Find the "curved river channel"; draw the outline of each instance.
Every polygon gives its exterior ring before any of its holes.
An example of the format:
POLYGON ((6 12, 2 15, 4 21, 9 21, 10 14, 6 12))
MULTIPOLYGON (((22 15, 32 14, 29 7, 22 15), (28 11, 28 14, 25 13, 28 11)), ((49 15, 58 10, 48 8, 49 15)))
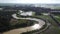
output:
POLYGON ((30 31, 40 29, 44 26, 42 25, 45 25, 45 22, 43 20, 35 18, 21 18, 16 16, 16 14, 11 15, 13 16, 13 18, 17 19, 21 19, 32 20, 39 22, 38 23, 28 27, 20 28, 11 30, 3 33, 4 34, 21 34, 21 33, 30 31))

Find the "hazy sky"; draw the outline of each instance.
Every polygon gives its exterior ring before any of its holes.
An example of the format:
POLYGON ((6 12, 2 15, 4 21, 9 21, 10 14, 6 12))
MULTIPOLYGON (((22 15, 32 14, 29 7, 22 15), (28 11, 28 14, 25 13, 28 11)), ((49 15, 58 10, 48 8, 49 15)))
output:
POLYGON ((49 4, 60 4, 60 0, 0 0, 0 3, 25 3, 29 4, 27 3, 34 4, 38 3, 49 4))

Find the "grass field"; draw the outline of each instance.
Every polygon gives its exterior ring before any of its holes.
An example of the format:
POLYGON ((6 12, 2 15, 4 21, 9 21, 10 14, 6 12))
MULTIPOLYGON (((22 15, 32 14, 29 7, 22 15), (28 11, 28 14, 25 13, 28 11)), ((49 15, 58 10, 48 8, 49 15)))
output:
POLYGON ((60 23, 60 15, 55 15, 56 20, 60 23))

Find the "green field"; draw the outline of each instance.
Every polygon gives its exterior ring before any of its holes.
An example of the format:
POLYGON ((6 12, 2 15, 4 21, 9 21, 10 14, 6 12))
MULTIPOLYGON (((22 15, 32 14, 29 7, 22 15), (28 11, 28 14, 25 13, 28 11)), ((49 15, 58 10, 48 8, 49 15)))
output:
POLYGON ((55 15, 56 20, 59 22, 60 22, 60 15, 55 15))

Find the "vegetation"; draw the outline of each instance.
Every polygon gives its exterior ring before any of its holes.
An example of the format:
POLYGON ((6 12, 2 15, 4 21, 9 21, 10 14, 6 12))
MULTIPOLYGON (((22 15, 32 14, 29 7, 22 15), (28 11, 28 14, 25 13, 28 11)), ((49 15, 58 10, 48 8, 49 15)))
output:
POLYGON ((53 16, 55 17, 55 18, 60 24, 60 15, 58 14, 53 16))
POLYGON ((60 21, 60 15, 54 15, 58 17, 54 17, 59 21, 60 21))
POLYGON ((24 27, 32 26, 33 24, 36 23, 36 21, 27 20, 25 19, 24 21, 23 19, 18 19, 17 21, 16 19, 12 19, 8 22, 8 21, 7 22, 5 21, 5 22, 0 23, 0 25, 1 27, 0 27, 0 32, 4 32, 4 31, 7 31, 12 29, 16 29, 16 28, 24 28, 24 27), (6 22, 6 23, 5 23, 6 22))
POLYGON ((12 26, 17 25, 21 25, 21 28, 23 25, 23 28, 26 24, 26 26, 30 26, 34 24, 36 21, 34 21, 23 19, 17 19, 19 20, 12 21, 11 24, 12 26))
POLYGON ((50 34, 48 33, 52 34, 60 34, 60 30, 56 22, 52 19, 50 15, 45 16, 47 15, 39 15, 41 16, 38 15, 34 17, 42 18, 48 21, 49 21, 50 25, 51 24, 48 29, 43 32, 39 33, 42 34, 50 34), (56 32, 57 33, 55 33, 55 32, 56 32))
MULTIPOLYGON (((18 19, 18 20, 11 18, 11 13, 9 12, 5 13, 5 11, 3 15, 3 13, 0 13, 0 32, 4 32, 4 31, 16 28, 19 28, 29 26, 33 25, 33 24, 37 22, 35 21, 28 20, 18 19), (7 17, 7 15, 8 15, 8 16, 7 17)), ((21 16, 17 15, 20 17, 26 17, 27 19, 27 17, 36 18, 41 18, 48 21, 51 25, 49 27, 46 31, 39 33, 42 34, 60 34, 60 30, 57 24, 50 16, 51 15, 40 15, 42 14, 38 12, 37 15, 34 13, 32 13, 36 15, 30 16, 26 16, 28 17, 24 16, 21 16), (38 13, 39 13, 39 14, 38 15, 38 13)), ((54 17, 60 22, 60 15, 55 15, 59 17, 59 18, 54 17)), ((37 11, 38 11, 38 10, 37 9, 37 11)), ((32 33, 32 32, 31 31, 31 33, 32 33)))

